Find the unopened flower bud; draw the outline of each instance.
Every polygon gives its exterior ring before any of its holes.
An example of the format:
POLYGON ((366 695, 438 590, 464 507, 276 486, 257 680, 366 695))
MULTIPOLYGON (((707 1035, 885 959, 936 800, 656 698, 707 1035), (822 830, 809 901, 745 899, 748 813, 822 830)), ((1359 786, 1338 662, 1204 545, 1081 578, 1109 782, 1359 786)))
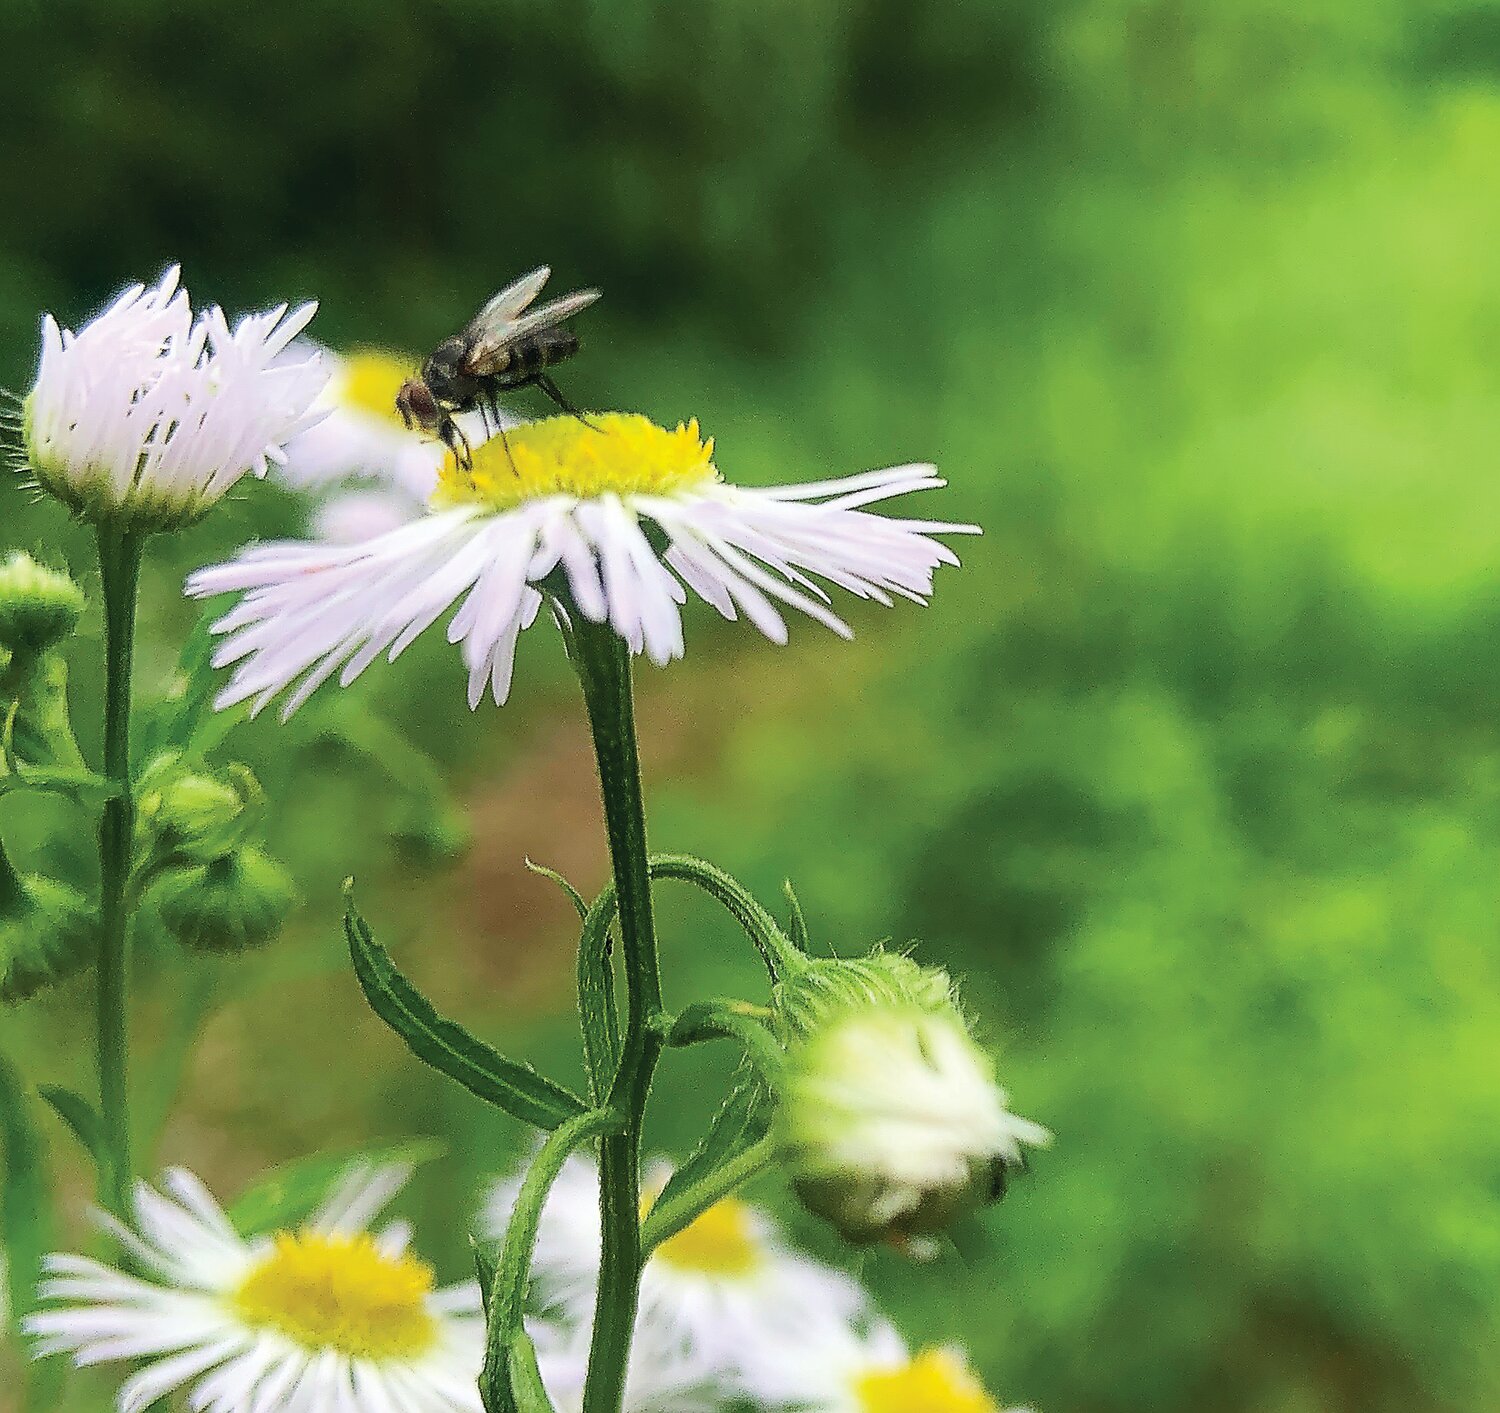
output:
POLYGON ((15 552, 0 565, 0 646, 19 656, 29 658, 54 646, 75 629, 85 607, 83 592, 67 574, 41 565, 25 553, 15 552))
POLYGON ((95 916, 82 896, 68 886, 38 875, 20 876, 0 854, 0 1002, 22 1001, 85 968, 96 954, 95 916))
POLYGON ((286 868, 257 848, 248 846, 206 863, 168 870, 153 886, 149 895, 166 930, 183 946, 195 951, 226 953, 243 951, 265 943, 278 932, 296 899, 296 889, 286 868))
POLYGON ((184 769, 168 758, 151 767, 145 774, 138 803, 137 830, 159 858, 206 862, 222 857, 242 845, 259 825, 265 796, 254 774, 243 764, 231 764, 218 771, 184 769))
MULTIPOLYGON (((1003 1195, 1009 1171, 1023 1164, 1023 1146, 1049 1143, 1049 1131, 1007 1111, 1007 1096, 996 1082, 992 1061, 976 1044, 952 999, 946 974, 876 954, 865 1000, 809 1001, 802 978, 796 1013, 810 1019, 796 1027, 781 1083, 776 1123, 780 1144, 802 1203, 854 1242, 931 1238, 967 1213, 1003 1195)), ((855 963, 837 963, 824 984, 855 993, 860 985, 855 963)))

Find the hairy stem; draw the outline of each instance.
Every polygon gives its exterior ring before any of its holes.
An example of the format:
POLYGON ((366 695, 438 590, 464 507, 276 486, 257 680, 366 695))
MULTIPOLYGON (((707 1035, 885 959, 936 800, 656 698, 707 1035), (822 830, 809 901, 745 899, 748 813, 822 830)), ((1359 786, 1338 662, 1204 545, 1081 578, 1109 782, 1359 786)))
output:
POLYGON ((102 1205, 121 1218, 127 1214, 132 1177, 128 1092, 127 1037, 129 911, 127 903, 133 820, 133 802, 129 752, 132 658, 142 541, 138 534, 100 527, 98 541, 104 604, 106 658, 103 745, 104 775, 117 789, 103 806, 99 838, 100 878, 100 932, 98 965, 97 1050, 103 1146, 98 1188, 102 1205))
POLYGON ((629 649, 612 628, 575 617, 572 638, 573 660, 583 688, 598 765, 619 913, 626 1001, 620 1060, 608 1104, 624 1120, 623 1132, 603 1137, 600 1144, 602 1254, 589 1368, 584 1397, 584 1413, 620 1413, 643 1261, 639 1215, 641 1129, 648 1092, 662 1042, 655 1023, 661 1009, 660 975, 653 918, 639 762, 634 725, 629 649))

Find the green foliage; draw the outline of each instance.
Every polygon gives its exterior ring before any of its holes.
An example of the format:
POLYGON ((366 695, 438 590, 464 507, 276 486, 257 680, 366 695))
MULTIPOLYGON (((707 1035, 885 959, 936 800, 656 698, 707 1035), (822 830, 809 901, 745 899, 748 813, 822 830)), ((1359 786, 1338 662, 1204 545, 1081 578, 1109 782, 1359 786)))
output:
MULTIPOLYGON (((791 873, 819 948, 849 954, 886 935, 961 975, 1017 1106, 1059 1135, 970 1248, 923 1269, 874 1256, 863 1274, 915 1336, 966 1341, 1003 1399, 1101 1413, 1483 1410, 1499 1396, 1500 951, 1492 874, 1500 837, 1500 629, 1494 149, 1500 136, 1500 9, 1490 0, 1184 5, 1171 0, 687 3, 284 4, 210 9, 73 2, 13 7, 0 73, 18 125, 0 160, 13 201, 0 260, 0 382, 25 383, 40 306, 70 317, 174 255, 224 303, 319 294, 324 337, 425 348, 508 275, 541 258, 608 293, 570 386, 583 400, 702 415, 729 476, 763 482, 932 456, 955 482, 932 513, 986 525, 927 609, 857 616, 858 644, 831 648, 805 627, 790 652, 770 655, 697 613, 686 662, 645 681, 655 841, 701 848, 768 896, 791 873)), ((173 1156, 211 1123, 235 1137, 238 1166, 358 1140, 394 1106, 452 1142, 418 1190, 450 1219, 515 1138, 435 1075, 390 1075, 327 930, 344 873, 376 870, 395 933, 433 938, 401 955, 436 1003, 563 1066, 573 1041, 569 985, 483 868, 463 876, 483 894, 461 909, 382 850, 392 834, 438 861, 418 828, 441 795, 415 766, 397 812, 383 783, 391 746, 357 714, 392 720, 483 806, 527 783, 517 764, 576 708, 554 648, 527 645, 517 702, 470 723, 455 657, 434 633, 396 666, 309 708, 288 727, 199 711, 213 687, 202 636, 182 700, 265 784, 273 849, 295 863, 308 909, 290 944, 255 963, 255 992, 209 1038, 242 1061, 198 1080, 173 1156), (359 1046, 373 1078, 352 1087, 343 1046, 359 1046)), ((182 573, 248 539, 295 530, 302 511, 271 486, 251 488, 186 537, 156 545, 142 672, 167 673, 195 618, 178 594, 182 573)), ((669 971, 685 992, 742 994, 759 980, 740 938, 675 893, 659 889, 669 971)), ((69 804, 28 793, 4 801, 7 845, 83 887, 87 854, 69 804)), ((86 566, 74 528, 0 488, 6 542, 86 566)), ((45 1028, 80 1014, 88 998, 58 993, 6 1034, 17 1055, 59 1058, 45 1028)), ((686 1153, 706 1125, 676 1072, 663 1076, 659 1142, 686 1153)), ((527 796, 525 848, 560 859, 578 827, 527 796)), ((98 624, 85 618, 69 689, 78 721, 93 720, 98 624)))

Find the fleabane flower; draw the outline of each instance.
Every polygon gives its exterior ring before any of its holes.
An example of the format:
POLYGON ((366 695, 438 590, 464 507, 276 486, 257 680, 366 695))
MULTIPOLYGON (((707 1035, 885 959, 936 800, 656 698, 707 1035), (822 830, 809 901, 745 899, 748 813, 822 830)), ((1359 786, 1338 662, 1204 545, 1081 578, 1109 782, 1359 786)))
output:
POLYGON ((483 1318, 476 1284, 436 1291, 431 1270, 407 1252, 408 1232, 399 1222, 372 1234, 367 1225, 395 1194, 408 1174, 400 1167, 354 1170, 305 1226, 263 1238, 243 1239, 199 1180, 180 1170, 167 1173, 164 1193, 141 1183, 136 1192, 134 1228, 103 1219, 131 1255, 131 1272, 75 1255, 51 1255, 41 1293, 46 1307, 25 1322, 39 1356, 68 1351, 79 1366, 124 1361, 138 1365, 117 1394, 120 1413, 139 1413, 179 1388, 197 1413, 308 1413, 357 1408, 393 1413, 480 1413, 476 1383, 483 1352, 483 1318))
MULTIPOLYGON (((801 1413, 1006 1413, 975 1375, 964 1352, 955 1346, 928 1347, 913 1354, 896 1330, 884 1320, 876 1320, 863 1328, 850 1328, 842 1339, 828 1340, 813 1358, 795 1351, 780 1360, 769 1350, 751 1395, 762 1405, 796 1408, 801 1413)), ((1031 1413, 1018 1407, 1007 1413, 1031 1413)))
MULTIPOLYGON (((787 1246, 764 1211, 736 1197, 726 1197, 654 1249, 643 1271, 640 1292, 641 1337, 677 1351, 691 1368, 710 1371, 723 1387, 741 1386, 765 1350, 821 1343, 864 1312, 866 1295, 854 1279, 787 1246)), ((586 1326, 591 1317, 599 1264, 599 1176, 594 1162, 578 1155, 568 1160, 543 1209, 533 1263, 533 1291, 563 1322, 586 1326)), ((499 1240, 508 1222, 518 1185, 514 1180, 496 1186, 481 1222, 486 1234, 499 1240)), ((641 1209, 646 1213, 670 1176, 670 1165, 656 1163, 648 1176, 641 1209)))
POLYGON ((1009 1173, 1024 1163, 1025 1147, 1049 1144, 1050 1131, 1010 1112, 991 1059, 975 1042, 942 971, 920 967, 905 956, 879 954, 854 961, 814 960, 780 987, 775 1006, 789 1037, 774 1126, 796 1190, 804 1205, 854 1242, 889 1241, 922 1255, 935 1236, 961 1216, 1004 1194, 1009 1173))
POLYGON ((346 546, 283 542, 248 548, 230 563, 200 570, 187 581, 191 597, 243 592, 243 600, 214 626, 224 638, 214 661, 236 668, 219 706, 250 700, 257 711, 286 690, 286 716, 332 675, 347 685, 383 653, 393 659, 457 603, 447 636, 462 647, 473 708, 489 690, 498 704, 509 695, 516 640, 550 597, 562 613, 610 624, 631 649, 662 665, 684 653, 681 609, 691 591, 731 620, 743 615, 772 641, 787 640, 783 609, 793 607, 845 637, 851 634, 818 581, 888 605, 898 596, 925 604, 936 566, 958 562, 937 534, 977 533, 977 527, 888 517, 864 508, 906 493, 945 485, 930 465, 904 466, 806 485, 751 490, 724 482, 695 421, 669 431, 636 414, 606 413, 588 419, 557 417, 523 425, 475 449, 470 470, 446 461, 427 517, 378 538, 346 546))
POLYGON ((327 375, 316 357, 287 358, 284 351, 315 313, 315 303, 244 316, 231 327, 217 306, 194 315, 175 266, 152 288, 135 284, 77 332, 62 329, 49 313, 44 320, 37 381, 22 403, 21 417, 26 467, 39 485, 86 519, 138 530, 168 530, 196 520, 247 473, 263 475, 269 463, 281 461, 285 443, 317 420, 312 405, 327 375))

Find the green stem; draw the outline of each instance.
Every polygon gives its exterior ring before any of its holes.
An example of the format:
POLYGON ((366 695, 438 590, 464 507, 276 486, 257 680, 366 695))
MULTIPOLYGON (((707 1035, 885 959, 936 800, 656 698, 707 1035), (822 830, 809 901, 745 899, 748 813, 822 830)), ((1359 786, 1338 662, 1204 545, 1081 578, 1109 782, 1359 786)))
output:
POLYGON ((507 1227, 491 1287, 486 1293, 488 1329, 486 1355, 480 1383, 486 1409, 506 1406, 500 1391, 511 1382, 510 1366, 517 1337, 524 1333, 523 1318, 531 1265, 541 1217, 549 1193, 569 1156, 595 1138, 621 1129, 619 1117, 609 1110, 591 1110, 564 1123, 547 1137, 526 1172, 507 1227))
POLYGON ((100 870, 100 946, 98 966, 97 1046, 103 1150, 99 1183, 100 1200, 108 1210, 123 1218, 127 1213, 132 1180, 127 1074, 127 1007, 129 918, 127 892, 130 868, 133 812, 129 751, 132 658, 142 539, 138 533, 100 527, 98 537, 105 619, 104 775, 118 790, 103 806, 99 840, 100 870))
POLYGON ((618 906, 627 1007, 619 1062, 609 1104, 625 1121, 624 1132, 600 1139, 602 1253, 589 1368, 584 1394, 583 1413, 620 1413, 643 1262, 639 1215, 641 1127, 652 1075, 662 1044, 655 1023, 661 1009, 660 973, 654 928, 639 761, 634 728, 630 657, 627 646, 608 624, 594 624, 575 614, 571 639, 574 662, 584 693, 598 765, 618 906))

